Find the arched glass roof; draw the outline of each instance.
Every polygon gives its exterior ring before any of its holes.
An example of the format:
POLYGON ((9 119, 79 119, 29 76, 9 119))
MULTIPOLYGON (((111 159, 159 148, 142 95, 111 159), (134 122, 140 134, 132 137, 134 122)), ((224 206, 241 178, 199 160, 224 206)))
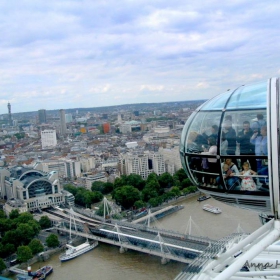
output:
POLYGON ((240 87, 233 91, 228 91, 224 93, 217 96, 205 103, 205 105, 201 106, 200 110, 215 110, 230 109, 253 108, 265 108, 267 105, 267 81, 254 84, 240 87))
POLYGON ((33 170, 28 170, 23 173, 19 178, 20 181, 21 179, 21 181, 29 177, 36 177, 38 178, 46 176, 47 175, 42 172, 42 171, 31 169, 33 170))

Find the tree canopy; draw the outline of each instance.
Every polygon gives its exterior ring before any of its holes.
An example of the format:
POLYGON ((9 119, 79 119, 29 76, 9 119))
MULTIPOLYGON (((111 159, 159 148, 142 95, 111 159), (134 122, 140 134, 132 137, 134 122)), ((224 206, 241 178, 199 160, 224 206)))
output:
POLYGON ((160 185, 161 188, 169 188, 173 186, 174 181, 172 175, 169 173, 166 172, 164 173, 158 177, 158 181, 160 185))
POLYGON ((23 245, 27 245, 32 239, 35 235, 33 228, 30 225, 26 224, 19 224, 19 225, 16 230, 16 234, 19 238, 20 236, 20 243, 23 245))
POLYGON ((34 255, 43 251, 44 251, 44 247, 40 240, 38 239, 32 239, 30 243, 29 242, 28 246, 31 250, 33 255, 34 255))
POLYGON ((156 178, 155 177, 151 177, 149 181, 146 184, 143 190, 142 191, 142 200, 147 202, 152 198, 156 197, 160 195, 160 186, 157 180, 152 178, 156 178))
POLYGON ((7 267, 3 259, 1 257, 0 260, 0 274, 4 269, 8 268, 7 267))
POLYGON ((59 245, 59 241, 57 235, 53 234, 50 234, 46 239, 46 243, 48 247, 53 247, 53 248, 58 246, 59 245))
POLYGON ((100 181, 96 181, 92 183, 91 190, 94 191, 98 191, 102 193, 103 193, 104 186, 104 182, 100 181))
POLYGON ((0 257, 6 257, 15 252, 19 246, 26 246, 39 232, 41 228, 38 222, 33 218, 32 214, 28 213, 29 212, 19 214, 19 210, 12 210, 9 217, 5 217, 1 216, 0 221, 0 231, 2 238, 0 242, 0 257))
POLYGON ((64 188, 75 196, 75 203, 79 205, 84 207, 88 207, 93 203, 95 203, 100 201, 104 198, 103 197, 102 193, 98 191, 94 191, 88 190, 82 187, 77 187, 79 188, 69 185, 64 186, 64 188))
POLYGON ((17 250, 17 259, 21 262, 26 262, 30 259, 31 259, 33 255, 32 254, 32 253, 31 249, 27 246, 19 246, 17 250))
POLYGON ((142 190, 144 188, 145 184, 145 182, 140 175, 136 174, 132 174, 134 173, 131 174, 126 177, 126 185, 130 185, 138 189, 138 190, 142 190))
POLYGON ((63 186, 64 190, 66 190, 73 194, 75 196, 78 190, 79 189, 75 186, 71 184, 67 184, 63 186))
POLYGON ((181 183, 184 179, 187 179, 188 178, 185 171, 183 170, 185 169, 180 168, 182 169, 180 169, 176 172, 175 173, 173 177, 175 178, 173 179, 177 178, 181 183))
POLYGON ((103 194, 107 194, 113 191, 114 185, 115 184, 108 182, 96 181, 92 183, 92 185, 91 189, 93 192, 97 191, 102 193, 103 194))
POLYGON ((115 190, 114 195, 116 202, 120 203, 123 207, 127 209, 132 207, 136 201, 140 200, 140 191, 136 188, 132 186, 124 186, 115 190))
POLYGON ((50 228, 51 226, 51 221, 48 216, 42 216, 39 221, 39 223, 42 229, 50 228))
POLYGON ((10 220, 11 219, 14 219, 19 217, 19 210, 17 209, 15 209, 11 211, 9 215, 10 220))
POLYGON ((4 244, 0 243, 0 257, 6 258, 7 257, 16 251, 14 244, 9 244, 11 243, 4 244))

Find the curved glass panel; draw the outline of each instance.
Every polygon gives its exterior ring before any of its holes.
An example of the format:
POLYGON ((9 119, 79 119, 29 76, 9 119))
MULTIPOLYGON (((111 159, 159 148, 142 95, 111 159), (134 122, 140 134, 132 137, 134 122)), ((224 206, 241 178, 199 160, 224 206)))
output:
POLYGON ((205 146, 209 146, 208 138, 212 136, 217 142, 218 133, 218 129, 220 124, 221 116, 222 112, 201 112, 203 111, 197 113, 190 124, 184 146, 185 146, 185 152, 192 153, 198 153, 205 152, 205 146))
POLYGON ((242 110, 238 111, 228 111, 224 114, 223 118, 221 136, 220 141, 221 155, 255 155, 254 143, 251 143, 250 140, 254 133, 260 135, 262 126, 266 126, 266 110, 242 110))
POLYGON ((224 109, 229 98, 233 91, 228 91, 215 97, 207 102, 203 105, 201 106, 201 110, 220 110, 224 109))
POLYGON ((183 154, 181 157, 184 168, 188 170, 187 174, 191 174, 191 178, 195 184, 206 186, 210 184, 214 185, 216 177, 219 175, 219 164, 217 158, 217 146, 218 132, 222 114, 222 112, 205 112, 201 111, 201 112, 196 113, 189 124, 188 130, 187 132, 187 136, 184 140, 184 144, 185 150, 183 151, 189 155, 186 158, 187 162, 187 166, 184 166, 185 162, 183 161, 185 160, 183 154))
POLYGON ((243 204, 249 203, 255 203, 249 198, 244 198, 244 195, 250 195, 254 197, 263 196, 269 196, 269 188, 267 138, 267 133, 266 122, 267 112, 266 108, 267 102, 267 83, 259 83, 255 85, 245 86, 238 89, 234 92, 230 91, 216 97, 204 104, 200 110, 193 113, 186 123, 182 133, 180 147, 182 165, 191 180, 202 190, 209 191, 209 193, 219 193, 225 197, 226 194, 240 195, 238 199, 243 200, 243 204))
POLYGON ((230 99, 226 107, 228 109, 250 108, 266 108, 267 104, 267 82, 260 82, 262 83, 255 84, 253 85, 243 86, 237 89, 230 98, 230 99))
POLYGON ((194 113, 192 113, 190 117, 188 119, 185 124, 181 135, 180 148, 180 152, 183 152, 184 150, 184 146, 186 145, 184 145, 187 134, 188 129, 191 123, 193 118, 195 117, 196 113, 195 111, 194 113))

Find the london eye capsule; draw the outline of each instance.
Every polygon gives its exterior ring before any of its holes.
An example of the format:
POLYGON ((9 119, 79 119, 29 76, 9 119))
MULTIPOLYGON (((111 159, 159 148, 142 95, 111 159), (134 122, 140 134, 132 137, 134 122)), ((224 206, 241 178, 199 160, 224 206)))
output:
POLYGON ((272 78, 267 81, 242 86, 219 95, 209 100, 194 111, 187 121, 182 132, 180 147, 181 162, 185 171, 193 183, 203 192, 217 200, 243 208, 247 208, 262 212, 270 212, 278 216, 279 194, 279 106, 279 78, 272 78))

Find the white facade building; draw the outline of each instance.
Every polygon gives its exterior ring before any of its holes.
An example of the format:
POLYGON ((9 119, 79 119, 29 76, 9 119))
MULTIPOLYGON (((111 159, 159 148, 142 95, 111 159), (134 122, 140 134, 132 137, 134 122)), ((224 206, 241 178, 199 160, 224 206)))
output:
POLYGON ((129 124, 124 124, 120 125, 119 129, 121 133, 126 134, 126 133, 130 133, 132 130, 131 125, 129 124))
POLYGON ((41 137, 42 149, 49 147, 55 147, 57 144, 56 131, 54 130, 43 130, 45 131, 41 131, 41 137))
POLYGON ((154 172, 158 175, 160 175, 166 172, 165 163, 162 155, 158 153, 154 153, 144 152, 143 154, 131 153, 121 154, 119 160, 119 169, 121 174, 129 175, 130 174, 136 174, 140 175, 143 179, 147 179, 148 175, 154 172))
POLYGON ((156 153, 152 153, 154 154, 149 154, 149 159, 153 160, 152 161, 153 172, 157 174, 157 175, 161 175, 166 172, 164 159, 162 154, 156 153))
POLYGON ((168 127, 158 126, 154 128, 154 133, 169 133, 170 132, 170 128, 168 127))
POLYGON ((81 166, 81 170, 82 168, 83 172, 87 172, 95 168, 96 166, 96 162, 94 157, 90 157, 86 158, 81 158, 80 160, 81 166))
POLYGON ((81 165, 80 161, 76 161, 67 159, 61 159, 59 160, 46 160, 35 164, 34 169, 39 170, 46 172, 55 171, 57 172, 59 177, 66 178, 71 178, 80 177, 81 175, 81 165))
POLYGON ((169 149, 160 147, 158 153, 162 155, 165 163, 165 166, 166 172, 170 173, 172 175, 177 171, 182 168, 181 160, 180 159, 179 146, 175 146, 175 147, 169 149))

